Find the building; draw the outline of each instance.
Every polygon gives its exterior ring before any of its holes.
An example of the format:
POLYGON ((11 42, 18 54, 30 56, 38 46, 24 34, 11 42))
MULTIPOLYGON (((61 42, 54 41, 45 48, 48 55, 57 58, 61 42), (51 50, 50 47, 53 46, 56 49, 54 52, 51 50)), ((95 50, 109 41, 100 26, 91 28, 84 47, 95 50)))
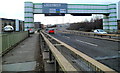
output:
POLYGON ((41 28, 41 22, 34 22, 34 26, 36 30, 37 29, 41 28))
POLYGON ((4 32, 3 31, 3 29, 6 25, 10 25, 13 26, 15 32, 16 31, 24 31, 24 21, 16 19, 10 19, 4 18, 0 18, 0 33, 4 32))
POLYGON ((42 22, 34 22, 34 24, 35 30, 42 29, 44 29, 44 25, 42 24, 40 23, 42 22))
POLYGON ((66 24, 56 24, 56 29, 59 30, 65 30, 70 27, 70 24, 68 23, 64 23, 66 24))

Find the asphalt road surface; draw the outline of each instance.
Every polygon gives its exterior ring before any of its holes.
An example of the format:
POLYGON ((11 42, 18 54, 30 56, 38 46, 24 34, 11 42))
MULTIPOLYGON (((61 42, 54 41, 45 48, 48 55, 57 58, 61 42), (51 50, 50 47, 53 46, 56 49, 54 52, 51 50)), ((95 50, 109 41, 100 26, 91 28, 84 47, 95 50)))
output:
POLYGON ((119 54, 120 50, 118 44, 119 46, 119 42, 110 41, 106 40, 97 39, 88 37, 85 37, 77 35, 69 34, 61 33, 57 33, 55 34, 51 34, 52 36, 60 40, 73 47, 89 56, 108 66, 113 69, 120 72, 120 62, 118 60, 120 59, 120 55, 119 54))

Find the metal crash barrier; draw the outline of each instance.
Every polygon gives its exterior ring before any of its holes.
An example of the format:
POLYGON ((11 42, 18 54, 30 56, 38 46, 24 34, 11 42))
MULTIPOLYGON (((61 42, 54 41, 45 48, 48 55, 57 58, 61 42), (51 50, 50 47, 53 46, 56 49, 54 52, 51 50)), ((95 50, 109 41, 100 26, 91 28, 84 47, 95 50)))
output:
MULTIPOLYGON (((46 38, 46 36, 42 32, 41 35, 44 41, 44 46, 47 45, 49 47, 49 60, 52 61, 52 55, 54 55, 56 61, 56 65, 57 65, 57 62, 59 64, 63 71, 78 71, 69 63, 68 60, 66 60, 66 58, 56 48, 48 39, 48 38, 46 38), (51 55, 51 54, 53 54, 51 55)), ((56 71, 58 71, 59 68, 56 68, 56 71)), ((55 66, 58 67, 58 66, 55 66)))
POLYGON ((85 72, 84 71, 86 72, 99 73, 117 73, 116 71, 112 69, 97 61, 81 52, 72 47, 68 45, 63 42, 62 42, 48 34, 43 31, 42 30, 41 34, 44 45, 44 46, 48 46, 49 50, 49 60, 51 61, 53 60, 58 63, 55 63, 56 71, 59 71, 60 69, 61 67, 62 71, 68 72, 67 71, 81 72, 85 72), (51 57, 54 56, 54 58, 51 57), (58 68, 59 66, 60 68, 58 68))
POLYGON ((57 31, 60 33, 65 33, 78 35, 85 36, 89 37, 98 38, 109 40, 116 41, 120 41, 119 37, 120 39, 120 35, 118 34, 99 34, 91 32, 85 32, 81 31, 69 30, 64 30, 62 31, 57 31))

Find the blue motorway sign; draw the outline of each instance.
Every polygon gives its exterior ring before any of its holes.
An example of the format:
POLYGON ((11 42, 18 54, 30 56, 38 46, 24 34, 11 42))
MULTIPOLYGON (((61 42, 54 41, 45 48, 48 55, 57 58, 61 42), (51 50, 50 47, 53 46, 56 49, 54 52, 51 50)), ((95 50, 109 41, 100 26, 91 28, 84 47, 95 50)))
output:
POLYGON ((43 3, 42 5, 43 13, 67 13, 67 4, 65 3, 43 3))

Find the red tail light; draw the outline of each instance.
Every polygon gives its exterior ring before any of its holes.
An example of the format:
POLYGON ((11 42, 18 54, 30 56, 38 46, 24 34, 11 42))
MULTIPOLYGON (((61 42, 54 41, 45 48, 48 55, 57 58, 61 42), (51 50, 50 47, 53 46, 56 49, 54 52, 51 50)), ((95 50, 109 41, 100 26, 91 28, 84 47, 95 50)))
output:
POLYGON ((29 29, 29 31, 32 31, 32 29, 29 29))
POLYGON ((49 33, 54 33, 54 30, 50 30, 49 33))

